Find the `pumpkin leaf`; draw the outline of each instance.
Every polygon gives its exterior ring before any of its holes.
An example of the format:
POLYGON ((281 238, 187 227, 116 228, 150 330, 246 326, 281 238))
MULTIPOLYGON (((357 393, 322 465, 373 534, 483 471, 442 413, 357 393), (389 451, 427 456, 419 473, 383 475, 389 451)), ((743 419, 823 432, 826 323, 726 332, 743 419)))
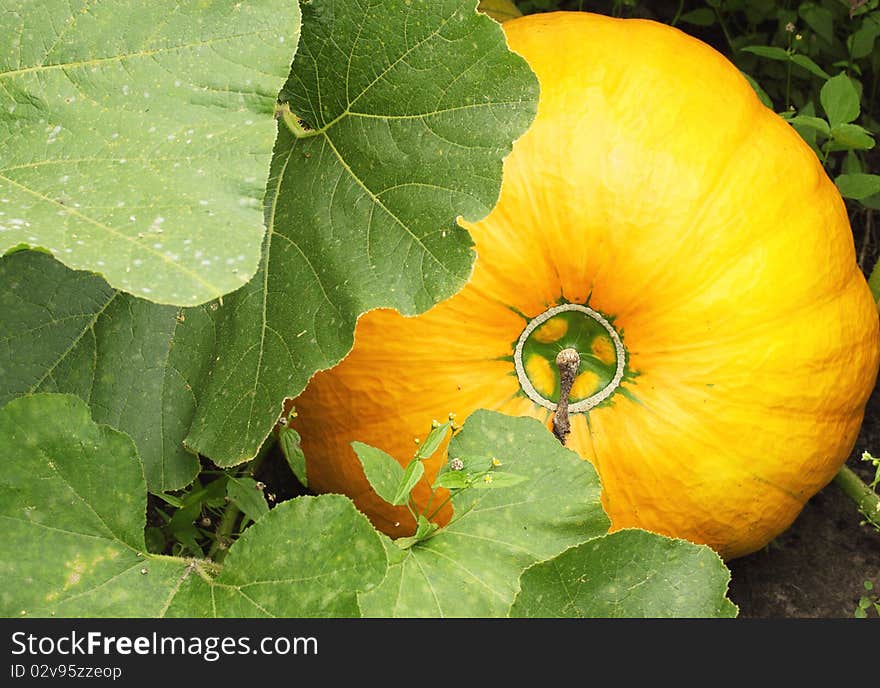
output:
POLYGON ((832 128, 836 128, 840 125, 854 121, 858 116, 860 111, 860 98, 859 93, 852 80, 843 72, 826 81, 820 91, 820 102, 827 116, 832 128))
POLYGON ((396 459, 382 450, 360 442, 352 442, 352 447, 361 463, 365 476, 373 489, 381 498, 387 502, 394 504, 398 494, 398 487, 404 482, 405 472, 396 459))
POLYGON ((460 289, 470 275, 473 256, 469 235, 457 225, 457 218, 480 219, 494 206, 500 189, 502 160, 535 116, 538 83, 523 59, 508 50, 502 28, 487 16, 475 13, 473 0, 415 0, 407 3, 375 2, 365 8, 347 0, 315 0, 303 6, 303 39, 282 97, 288 110, 305 124, 282 125, 275 148, 266 207, 267 234, 261 266, 255 279, 226 299, 217 314, 218 348, 213 369, 186 443, 225 467, 251 459, 279 416, 284 398, 297 396, 315 371, 333 366, 351 350, 357 316, 374 307, 393 307, 406 314, 420 313, 460 289))
POLYGON ((270 511, 262 490, 254 479, 245 476, 239 477, 229 475, 227 485, 227 497, 250 519, 255 522, 270 511))
POLYGON ((22 251, 0 258, 0 396, 0 405, 18 396, 40 392, 75 393, 87 402, 96 421, 113 425, 131 436, 143 461, 148 488, 154 492, 179 489, 190 483, 199 471, 198 459, 182 443, 195 412, 196 396, 212 359, 214 329, 209 306, 184 309, 150 303, 113 289, 95 274, 70 270, 42 252, 22 251))
POLYGON ((388 567, 385 551, 379 535, 347 497, 327 494, 315 497, 309 496, 298 497, 280 504, 247 529, 230 548, 220 571, 213 576, 209 565, 197 562, 197 566, 204 567, 203 575, 189 577, 180 587, 165 615, 172 617, 360 617, 356 593, 369 590, 381 581, 388 567))
POLYGON ((551 559, 537 563, 523 573, 520 590, 511 608, 511 617, 604 618, 734 617, 738 610, 726 597, 730 573, 716 553, 708 547, 634 529, 618 531, 576 546, 551 559))
POLYGON ((251 527, 232 545, 222 567, 208 561, 148 554, 144 541, 146 487, 134 444, 124 433, 94 422, 84 401, 72 395, 37 394, 13 400, 0 410, 0 441, 9 464, 0 477, 0 517, 4 522, 4 537, 0 543, 0 575, 7 581, 28 581, 28 585, 4 586, 0 594, 0 612, 3 616, 118 617, 192 616, 358 616, 356 594, 380 582, 387 567, 383 542, 369 523, 347 498, 337 495, 298 498, 277 506, 251 527))
POLYGON ((228 0, 106 0, 102 2, 8 0, 0 30, 0 118, 0 253, 21 245, 44 248, 69 267, 101 273, 114 288, 162 303, 194 306, 241 287, 257 270, 263 233, 262 202, 275 133, 274 108, 298 40, 299 4, 285 0, 245 3, 228 0))
POLYGON ((400 483, 397 488, 393 500, 390 502, 395 505, 403 505, 408 501, 410 493, 415 486, 424 474, 424 463, 414 458, 408 465, 405 470, 400 483))
POLYGON ((593 467, 565 448, 535 419, 510 417, 490 411, 477 411, 469 417, 461 431, 451 440, 450 456, 502 456, 504 465, 528 480, 500 490, 464 490, 453 496, 454 514, 452 522, 423 540, 411 543, 398 563, 392 565, 384 582, 359 598, 364 616, 505 616, 516 593, 521 572, 532 563, 554 556, 569 547, 606 532, 609 522, 600 504, 600 483, 593 467))
POLYGON ((875 194, 880 193, 880 175, 861 173, 855 173, 851 174, 842 174, 835 178, 835 182, 843 197, 855 200, 860 200, 866 198, 875 194))
POLYGON ((0 594, 0 616, 122 617, 162 615, 176 586, 187 574, 188 561, 181 559, 155 558, 145 553, 144 530, 146 523, 146 486, 134 443, 125 434, 93 422, 84 401, 72 395, 38 394, 13 400, 0 410, 0 444, 4 449, 5 468, 0 475, 0 517, 4 524, 4 536, 0 541, 0 575, 4 581, 28 581, 28 585, 4 585, 0 594))

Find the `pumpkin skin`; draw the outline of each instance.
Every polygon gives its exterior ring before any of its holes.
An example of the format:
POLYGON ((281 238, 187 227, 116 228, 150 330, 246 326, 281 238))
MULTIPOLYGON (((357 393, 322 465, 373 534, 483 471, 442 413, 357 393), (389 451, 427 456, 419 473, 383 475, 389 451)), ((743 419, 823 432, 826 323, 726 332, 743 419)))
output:
MULTIPOLYGON (((425 437, 432 420, 456 411, 459 423, 478 407, 549 422, 553 413, 525 396, 512 360, 516 343, 530 319, 561 303, 587 304, 612 322, 626 349, 627 372, 611 396, 585 413, 572 413, 568 446, 594 465, 603 483, 603 504, 615 529, 638 527, 712 546, 726 559, 756 551, 791 524, 808 499, 831 480, 852 449, 878 372, 878 310, 857 263, 843 200, 811 150, 790 126, 761 104, 736 68, 712 48, 673 28, 646 20, 622 20, 584 13, 560 12, 523 17, 503 24, 511 48, 526 58, 542 85, 537 118, 506 160, 499 204, 484 221, 468 224, 478 254, 472 278, 461 292, 418 317, 406 318, 391 310, 373 310, 359 319, 353 352, 336 368, 317 374, 295 403, 311 487, 348 494, 379 528, 394 536, 413 532, 408 512, 385 504, 370 489, 350 444, 355 439, 381 448, 405 464, 414 455, 413 437, 425 437)), ((414 496, 423 506, 446 449, 436 454, 414 496)))

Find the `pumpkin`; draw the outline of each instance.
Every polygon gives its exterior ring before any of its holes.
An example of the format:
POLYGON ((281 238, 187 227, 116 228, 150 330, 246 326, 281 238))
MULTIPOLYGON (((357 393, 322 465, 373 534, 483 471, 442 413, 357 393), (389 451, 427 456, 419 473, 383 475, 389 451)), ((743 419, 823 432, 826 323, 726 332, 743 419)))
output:
MULTIPOLYGON (((425 437, 431 422, 454 410, 460 423, 475 409, 486 408, 550 423, 560 386, 554 358, 562 348, 575 348, 582 358, 570 395, 571 433, 566 444, 598 469, 612 529, 637 527, 710 545, 728 559, 757 550, 790 525, 810 497, 829 482, 852 450, 878 369, 878 314, 857 262, 844 202, 812 151, 785 121, 763 106, 739 71, 714 49, 673 28, 646 20, 622 20, 575 11, 526 16, 503 24, 511 48, 526 59, 539 78, 541 89, 537 118, 506 160, 499 204, 482 222, 464 223, 474 239, 477 256, 471 281, 456 295, 417 317, 406 318, 391 310, 376 310, 360 317, 351 354, 334 369, 316 374, 295 404, 310 483, 317 490, 347 493, 380 529, 395 536, 413 531, 407 511, 384 504, 370 489, 350 444, 354 439, 377 446, 406 463, 414 453, 413 437, 425 437)), ((414 496, 423 507, 433 477, 447 457, 438 452, 414 496)))

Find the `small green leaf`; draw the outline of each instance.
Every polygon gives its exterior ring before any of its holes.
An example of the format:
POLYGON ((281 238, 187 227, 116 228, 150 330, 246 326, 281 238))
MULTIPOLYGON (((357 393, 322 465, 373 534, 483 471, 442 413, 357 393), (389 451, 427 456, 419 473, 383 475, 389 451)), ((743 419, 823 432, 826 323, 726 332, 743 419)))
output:
POLYGON ((861 76, 863 72, 861 67, 858 63, 847 60, 840 60, 833 63, 831 66, 840 69, 838 70, 851 71, 856 76, 861 76))
POLYGON ((163 493, 155 493, 155 496, 161 499, 170 505, 176 508, 181 508, 184 504, 181 499, 174 495, 163 493))
POLYGON ((839 124, 831 128, 831 141, 829 146, 831 150, 865 150, 873 148, 875 144, 874 140, 869 132, 859 125, 855 124, 839 124))
POLYGON ((713 10, 703 7, 684 13, 680 17, 680 21, 698 26, 712 26, 716 21, 716 15, 713 10))
POLYGON ((413 459, 406 468, 391 503, 395 505, 404 505, 408 500, 410 493, 422 477, 424 473, 424 464, 419 460, 413 459))
POLYGON ((872 15, 865 18, 861 26, 846 40, 853 59, 861 59, 870 56, 873 51, 875 42, 880 33, 880 15, 872 15))
MULTIPOLYGON (((407 550, 428 537, 438 530, 439 526, 435 523, 430 522, 424 515, 419 515, 417 519, 417 530, 413 536, 402 537, 395 540, 385 539, 387 550, 393 544, 398 552, 407 550)), ((400 564, 406 557, 406 555, 393 558, 389 557, 389 565, 400 564)))
POLYGON ((828 123, 821 118, 803 115, 797 115, 786 120, 790 123, 795 126, 805 127, 819 132, 826 136, 830 136, 830 127, 828 123))
POLYGON ((197 556, 203 556, 204 552, 197 541, 201 534, 196 522, 202 517, 206 507, 219 507, 225 504, 227 481, 227 475, 223 474, 216 479, 203 485, 196 481, 190 490, 183 495, 181 507, 173 514, 168 524, 168 528, 172 536, 185 545, 190 554, 197 556))
POLYGON ((736 615, 736 607, 725 597, 731 576, 721 559, 710 548, 640 530, 622 530, 574 547, 549 560, 535 564, 524 572, 521 579, 521 589, 511 608, 511 617, 597 618, 622 617, 658 618, 681 617, 730 617, 736 615))
POLYGON ((861 597, 859 601, 859 607, 866 610, 871 607, 872 601, 867 597, 861 597))
POLYGON ((852 80, 843 72, 827 80, 820 90, 820 101, 832 128, 854 121, 858 117, 860 110, 860 100, 859 93, 852 80))
POLYGON ((807 2, 800 5, 798 9, 799 14, 813 31, 828 44, 834 43, 833 16, 831 11, 826 8, 811 2, 807 2))
POLYGON ((299 433, 292 427, 289 424, 280 428, 278 434, 279 444, 289 466, 297 479, 303 487, 308 487, 307 466, 305 456, 301 448, 301 439, 299 433))
MULTIPOLYGON (((485 472, 489 470, 493 467, 493 461, 496 457, 489 455, 481 455, 473 453, 467 453, 456 457, 462 462, 462 470, 467 473, 472 475, 485 472)), ((455 446, 459 446, 457 443, 455 446)))
POLYGON ((860 173, 844 174, 838 176, 835 181, 841 194, 845 197, 855 200, 859 200, 880 192, 880 175, 860 173))
POLYGON ((762 104, 771 109, 773 108, 772 100, 766 92, 755 79, 748 74, 741 71, 741 73, 755 92, 762 104))
POLYGON ((757 45, 753 46, 748 46, 741 48, 742 51, 750 53, 769 59, 788 62, 790 58, 790 53, 782 48, 774 46, 764 46, 757 45))
POLYGON ((204 493, 201 497, 203 505, 215 508, 225 506, 227 493, 226 482, 229 476, 224 474, 207 484, 204 489, 204 493))
POLYGON ((438 530, 438 524, 431 522, 423 515, 419 515, 417 522, 417 529, 414 536, 417 540, 421 540, 425 538, 429 535, 438 530))
POLYGON ((230 500, 252 521, 256 521, 270 511, 262 489, 259 488, 256 481, 248 477, 238 477, 230 475, 227 486, 227 494, 230 500))
POLYGON ((830 78, 830 75, 811 59, 805 55, 796 53, 791 55, 791 61, 795 64, 805 69, 814 75, 824 79, 830 78))
POLYGON ((403 551, 407 550, 417 543, 421 539, 414 535, 412 536, 406 536, 393 540, 388 539, 387 542, 398 549, 403 551))
POLYGON ((420 445, 416 455, 417 459, 425 459, 431 457, 439 448, 446 437, 452 423, 449 421, 438 426, 432 429, 425 441, 420 445))
POLYGON ((404 482, 404 470, 394 458, 380 449, 355 441, 351 445, 360 461, 367 479, 374 491, 386 502, 393 503, 397 495, 399 486, 404 482))
POLYGON ((506 488, 520 483, 528 479, 526 476, 498 471, 492 471, 482 476, 478 477, 472 481, 471 487, 475 489, 489 489, 506 488))
POLYGON ((460 489, 467 488, 470 484, 470 480, 468 474, 463 471, 448 471, 439 474, 433 484, 433 488, 460 489))
POLYGON ((863 582, 863 586, 865 590, 869 591, 873 590, 874 586, 872 581, 870 580, 866 580, 863 582))
POLYGON ((867 618, 867 614, 865 610, 861 607, 860 606, 855 609, 854 613, 854 617, 857 618, 867 618))
POLYGON ((841 167, 841 172, 844 174, 859 174, 864 172, 865 170, 859 156, 853 151, 848 151, 844 158, 841 167))
POLYGON ((487 14, 497 21, 502 22, 522 16, 522 12, 520 11, 512 0, 481 0, 478 6, 478 10, 487 14))

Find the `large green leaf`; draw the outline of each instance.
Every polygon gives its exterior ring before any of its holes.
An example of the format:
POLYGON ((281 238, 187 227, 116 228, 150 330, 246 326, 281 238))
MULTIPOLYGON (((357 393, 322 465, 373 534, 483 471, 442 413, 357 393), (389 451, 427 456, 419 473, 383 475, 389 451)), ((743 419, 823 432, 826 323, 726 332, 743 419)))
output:
POLYGON ((127 432, 136 443, 150 491, 158 492, 180 488, 191 482, 200 469, 197 458, 182 445, 195 410, 196 396, 212 358, 214 330, 208 307, 181 308, 150 303, 112 289, 102 278, 89 273, 69 270, 46 254, 24 251, 0 258, 0 382, 0 405, 20 395, 42 392, 69 392, 87 401, 96 420, 127 432))
MULTIPOLYGON (((393 563, 383 584, 359 598, 364 616, 401 616, 484 617, 506 615, 518 589, 520 573, 534 562, 552 557, 569 547, 606 533, 609 523, 600 503, 600 482, 592 466, 564 447, 536 419, 514 418, 487 411, 478 411, 470 416, 460 433, 453 438, 448 455, 455 457, 496 457, 503 463, 500 468, 528 479, 503 489, 461 491, 454 500, 455 520, 432 536, 389 558, 393 563)), ((386 539, 386 547, 391 552, 398 547, 386 539)))
POLYGON ((257 270, 264 228, 261 210, 275 130, 273 115, 277 94, 284 83, 298 39, 299 9, 295 0, 240 2, 233 0, 41 0, 7 0, 0 23, 0 253, 18 245, 44 247, 68 266, 99 272, 116 288, 162 303, 194 305, 237 289, 257 270))
POLYGON ((125 434, 93 422, 83 401, 73 395, 39 394, 15 399, 0 410, 0 439, 8 464, 0 476, 0 517, 4 534, 0 546, 0 577, 11 583, 0 589, 0 616, 53 616, 76 617, 119 616, 358 616, 357 595, 383 579, 387 559, 379 535, 346 497, 331 495, 299 498, 285 503, 264 515, 233 544, 222 567, 207 561, 147 554, 144 540, 146 489, 135 447, 125 434))
POLYGON ((4 469, 0 474, 0 521, 3 525, 3 536, 0 540, 0 578, 7 583, 0 589, 0 616, 154 616, 163 614, 187 569, 187 561, 147 556, 143 536, 146 519, 146 494, 143 475, 133 442, 121 432, 93 423, 83 401, 72 395, 34 395, 17 399, 0 409, 0 444, 4 451, 4 469))
POLYGON ((623 530, 573 547, 552 559, 535 564, 522 574, 520 591, 511 609, 511 617, 653 617, 733 617, 738 610, 725 596, 731 575, 719 557, 710 548, 640 530, 623 530))
POLYGON ((282 411, 283 398, 298 395, 315 371, 333 366, 350 351, 356 318, 368 309, 388 306, 410 315, 422 311, 461 288, 470 275, 473 256, 469 235, 455 223, 459 215, 471 220, 484 216, 496 202, 500 187, 502 160, 535 116, 538 83, 522 59, 508 50, 501 27, 486 16, 475 13, 475 0, 420 0, 359 4, 343 0, 315 0, 303 6, 303 39, 282 97, 292 113, 287 119, 301 138, 282 126, 276 145, 267 198, 266 219, 268 230, 261 267, 255 279, 225 300, 218 314, 218 357, 187 442, 224 466, 252 458, 282 411))

